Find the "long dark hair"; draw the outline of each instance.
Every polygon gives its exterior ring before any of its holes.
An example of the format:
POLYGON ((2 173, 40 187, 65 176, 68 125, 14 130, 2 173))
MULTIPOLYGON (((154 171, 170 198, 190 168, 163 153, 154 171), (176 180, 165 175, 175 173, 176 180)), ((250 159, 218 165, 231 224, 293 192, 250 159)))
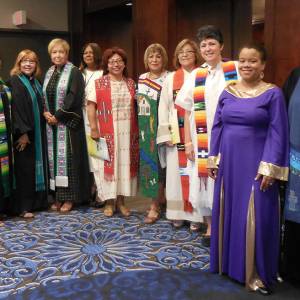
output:
POLYGON ((83 47, 81 53, 81 61, 79 69, 82 71, 87 67, 86 63, 85 63, 83 58, 84 52, 88 46, 91 47, 92 51, 93 51, 94 61, 96 68, 97 69, 101 69, 101 50, 100 46, 96 43, 90 42, 92 43, 86 43, 83 47))

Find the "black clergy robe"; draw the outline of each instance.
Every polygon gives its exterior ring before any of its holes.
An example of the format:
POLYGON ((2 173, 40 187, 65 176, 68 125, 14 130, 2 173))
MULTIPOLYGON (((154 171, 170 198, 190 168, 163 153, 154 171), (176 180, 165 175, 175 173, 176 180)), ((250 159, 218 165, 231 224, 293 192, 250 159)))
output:
MULTIPOLYGON (((13 75, 10 80, 9 83, 12 93, 12 110, 14 153, 14 171, 16 184, 15 186, 14 199, 12 202, 11 209, 14 214, 21 214, 25 212, 32 212, 38 210, 46 209, 48 207, 47 192, 47 166, 45 124, 45 120, 43 116, 43 101, 41 96, 36 91, 40 114, 40 131, 42 143, 42 148, 45 182, 45 191, 36 191, 35 181, 35 130, 36 130, 34 122, 33 105, 31 97, 28 91, 17 75, 13 75), (15 144, 20 137, 26 133, 28 135, 30 142, 23 151, 18 151, 15 146, 15 144)), ((33 81, 29 82, 33 85, 33 81)))
POLYGON ((57 70, 55 70, 47 85, 46 90, 50 113, 55 116, 57 120, 65 125, 67 129, 67 135, 69 139, 67 144, 68 160, 68 173, 69 183, 67 188, 61 187, 56 187, 55 196, 56 200, 61 202, 70 201, 76 204, 80 204, 88 202, 90 198, 90 185, 89 166, 86 141, 83 116, 82 108, 84 99, 84 91, 85 87, 82 75, 78 68, 73 67, 71 71, 67 92, 61 109, 55 110, 55 100, 53 90, 56 90, 59 78, 59 74, 57 74, 57 70))
MULTIPOLYGON (((300 224, 286 219, 284 226, 284 232, 283 255, 283 272, 284 278, 300 285, 300 224)), ((297 84, 300 79, 300 67, 293 70, 288 78, 285 83, 283 89, 286 99, 288 106, 290 103, 290 99, 297 84)), ((300 128, 297 129, 300 135, 300 128)), ((295 96, 300 98, 300 94, 295 96)), ((289 125, 293 127, 293 122, 289 125)), ((300 100, 299 103, 300 106, 300 100)))

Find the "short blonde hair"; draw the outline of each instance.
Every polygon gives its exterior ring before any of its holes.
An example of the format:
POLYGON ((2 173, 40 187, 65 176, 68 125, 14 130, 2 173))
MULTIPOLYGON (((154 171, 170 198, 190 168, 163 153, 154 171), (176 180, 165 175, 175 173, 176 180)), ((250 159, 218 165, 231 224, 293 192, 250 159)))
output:
POLYGON ((68 55, 70 50, 70 46, 69 44, 66 40, 58 38, 51 40, 49 44, 48 45, 48 52, 50 56, 51 54, 51 53, 54 47, 57 46, 62 46, 62 47, 68 55))
POLYGON ((200 66, 201 62, 200 50, 196 42, 190 39, 183 39, 181 42, 180 41, 176 47, 173 58, 173 65, 175 69, 179 69, 181 67, 178 57, 179 53, 185 45, 190 45, 195 53, 195 66, 200 66))
POLYGON ((13 68, 11 69, 10 74, 12 76, 21 74, 21 70, 20 65, 21 65, 21 61, 28 59, 32 60, 36 62, 36 67, 34 72, 33 75, 38 78, 41 76, 41 70, 39 60, 37 54, 33 51, 28 49, 24 49, 26 50, 23 50, 18 54, 13 68))
POLYGON ((162 69, 165 70, 167 66, 168 62, 168 57, 165 49, 161 44, 155 43, 150 45, 149 45, 145 51, 144 56, 144 61, 145 69, 147 70, 149 69, 148 62, 148 58, 152 53, 157 52, 162 56, 163 60, 163 64, 162 69))

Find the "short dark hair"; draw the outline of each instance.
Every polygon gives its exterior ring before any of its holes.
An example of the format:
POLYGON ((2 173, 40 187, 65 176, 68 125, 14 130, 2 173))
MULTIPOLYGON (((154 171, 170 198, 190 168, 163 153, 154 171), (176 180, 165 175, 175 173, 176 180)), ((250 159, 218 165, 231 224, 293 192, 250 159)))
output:
POLYGON ((222 46, 224 43, 223 35, 219 29, 213 25, 206 25, 199 28, 197 33, 197 37, 200 43, 204 40, 210 38, 217 40, 222 46))
POLYGON ((266 62, 267 58, 267 52, 265 48, 261 43, 253 42, 249 42, 241 47, 239 51, 239 56, 241 52, 241 51, 246 48, 247 49, 254 49, 259 53, 261 61, 264 62, 266 62))
POLYGON ((123 71, 123 75, 124 77, 128 77, 127 62, 127 56, 126 51, 118 47, 111 47, 113 48, 106 49, 103 54, 102 59, 103 75, 109 74, 108 73, 108 61, 114 54, 118 54, 122 59, 124 63, 125 67, 123 71))

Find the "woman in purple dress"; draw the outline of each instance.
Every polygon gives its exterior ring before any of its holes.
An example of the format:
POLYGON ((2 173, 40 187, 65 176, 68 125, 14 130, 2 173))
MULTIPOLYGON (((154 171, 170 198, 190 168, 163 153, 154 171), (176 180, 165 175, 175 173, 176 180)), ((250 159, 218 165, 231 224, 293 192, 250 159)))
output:
POLYGON ((236 280, 245 284, 247 289, 260 292, 265 295, 270 294, 270 286, 276 279, 278 265, 279 245, 279 205, 278 180, 288 180, 288 128, 287 115, 282 92, 277 86, 262 81, 266 57, 266 52, 261 46, 253 44, 242 48, 239 54, 239 72, 242 80, 227 86, 220 97, 213 126, 209 162, 209 176, 215 179, 215 187, 212 217, 211 256, 210 268, 212 272, 223 273, 236 280))

